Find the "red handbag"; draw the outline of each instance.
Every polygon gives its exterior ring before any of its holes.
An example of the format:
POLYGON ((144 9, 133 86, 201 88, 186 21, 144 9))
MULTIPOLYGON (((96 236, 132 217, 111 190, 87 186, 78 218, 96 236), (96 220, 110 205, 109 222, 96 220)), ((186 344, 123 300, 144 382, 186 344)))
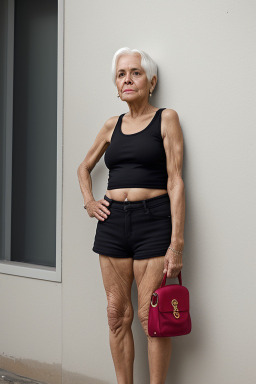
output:
POLYGON ((192 328, 191 319, 189 311, 189 290, 184 286, 182 284, 181 271, 178 276, 179 284, 165 285, 167 276, 167 271, 164 276, 160 287, 153 292, 150 303, 148 319, 148 332, 151 337, 171 337, 185 335, 190 333, 192 328))

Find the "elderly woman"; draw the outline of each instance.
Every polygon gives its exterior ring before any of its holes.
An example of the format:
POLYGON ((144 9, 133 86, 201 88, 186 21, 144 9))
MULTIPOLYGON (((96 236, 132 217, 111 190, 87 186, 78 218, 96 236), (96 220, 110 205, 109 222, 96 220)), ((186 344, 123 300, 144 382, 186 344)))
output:
POLYGON ((114 54, 112 65, 113 81, 117 88, 118 97, 128 105, 130 111, 108 119, 97 135, 85 158, 78 168, 78 177, 88 215, 98 220, 94 242, 93 251, 99 254, 99 261, 108 304, 107 311, 110 347, 118 383, 133 384, 134 342, 131 327, 134 315, 131 297, 131 287, 135 276, 138 293, 138 316, 148 340, 148 354, 150 377, 150 384, 160 384, 165 382, 171 355, 171 339, 148 336, 148 313, 152 292, 160 286, 164 272, 171 278, 177 277, 182 267, 182 250, 184 245, 185 194, 182 176, 183 152, 183 137, 177 112, 172 109, 154 107, 148 102, 157 84, 157 66, 150 56, 143 51, 123 47, 114 54), (105 152, 104 160, 109 170, 108 187, 103 198, 97 201, 92 195, 92 182, 90 173, 105 152))

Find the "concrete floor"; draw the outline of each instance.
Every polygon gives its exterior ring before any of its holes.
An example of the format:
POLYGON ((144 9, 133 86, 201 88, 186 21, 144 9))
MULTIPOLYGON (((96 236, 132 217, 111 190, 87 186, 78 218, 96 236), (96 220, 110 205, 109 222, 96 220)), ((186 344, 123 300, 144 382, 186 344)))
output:
POLYGON ((39 382, 22 376, 16 375, 8 371, 1 369, 0 370, 0 384, 40 384, 44 384, 46 383, 39 382))

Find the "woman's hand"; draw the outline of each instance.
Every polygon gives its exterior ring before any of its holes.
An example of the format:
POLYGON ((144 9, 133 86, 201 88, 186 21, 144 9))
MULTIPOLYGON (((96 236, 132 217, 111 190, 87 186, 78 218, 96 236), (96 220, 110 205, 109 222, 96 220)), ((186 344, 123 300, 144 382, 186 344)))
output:
POLYGON ((164 269, 163 271, 164 275, 167 271, 167 278, 169 277, 173 278, 177 277, 182 268, 183 264, 182 263, 182 254, 179 254, 179 255, 174 252, 169 248, 168 249, 165 256, 164 263, 164 269))
POLYGON ((87 211, 90 217, 94 217, 101 221, 104 221, 108 216, 111 212, 105 207, 109 205, 109 203, 108 201, 104 199, 97 200, 99 201, 93 200, 89 201, 86 206, 87 211))

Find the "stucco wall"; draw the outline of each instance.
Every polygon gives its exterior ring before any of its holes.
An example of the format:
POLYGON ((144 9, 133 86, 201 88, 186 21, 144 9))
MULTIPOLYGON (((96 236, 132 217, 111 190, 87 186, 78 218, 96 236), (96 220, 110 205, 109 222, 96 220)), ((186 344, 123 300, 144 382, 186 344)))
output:
MULTIPOLYGON (((107 2, 66 2, 66 79, 65 130, 66 154, 65 158, 66 216, 64 224, 69 257, 64 262, 64 329, 74 329, 72 333, 64 332, 63 366, 68 369, 83 372, 88 376, 101 378, 104 383, 115 383, 115 378, 108 342, 105 293, 101 280, 98 257, 91 249, 97 220, 89 218, 80 205, 82 201, 76 179, 76 168, 92 144, 97 133, 107 118, 128 111, 128 106, 116 97, 117 92, 111 81, 110 67, 113 53, 121 47, 140 48, 151 54, 159 66, 159 83, 151 102, 154 106, 172 108, 178 112, 184 135, 184 179, 186 191, 186 213, 184 263, 182 274, 184 283, 190 290, 193 330, 190 335, 173 339, 173 352, 167 382, 185 383, 240 384, 242 380, 252 384, 256 377, 253 360, 254 342, 252 331, 256 312, 252 305, 252 290, 255 285, 255 239, 254 232, 255 152, 253 148, 255 140, 255 54, 253 48, 255 41, 255 3, 251 1, 132 1, 126 2, 115 1, 107 2), (71 360, 66 347, 69 342, 75 347, 71 360), (78 296, 73 302, 71 296, 78 296), (76 315, 66 316, 74 311, 76 315)), ((133 328, 135 335, 135 383, 149 384, 146 344, 136 313, 133 328)), ((106 191, 107 171, 102 158, 92 173, 94 198, 101 199, 106 191)), ((137 312, 136 285, 133 284, 134 307, 137 312)))
MULTIPOLYGON (((253 331, 256 318, 253 293, 255 289, 255 178, 255 92, 255 20, 256 4, 252 0, 238 1, 151 1, 78 1, 65 0, 64 92, 63 235, 62 285, 12 276, 0 276, 0 307, 3 314, 0 340, 1 354, 34 359, 40 362, 62 363, 62 383, 115 384, 116 379, 108 342, 107 305, 100 269, 98 255, 91 251, 97 220, 89 217, 82 207, 82 198, 78 183, 76 170, 92 144, 99 130, 107 118, 128 111, 127 106, 116 97, 117 92, 111 81, 111 60, 115 51, 124 46, 143 49, 153 57, 159 66, 159 82, 151 102, 155 106, 175 109, 179 114, 184 136, 184 179, 186 191, 186 210, 185 243, 182 275, 184 284, 190 291, 192 334, 173 339, 173 350, 167 383, 228 384, 253 383, 256 379, 254 356, 255 337, 253 331), (24 328, 28 331, 28 338, 24 337, 24 328), (25 295, 25 306, 20 305, 25 295)), ((135 312, 133 327, 135 342, 135 383, 145 384, 149 382, 146 339, 137 317, 137 297, 136 284, 132 284, 132 296, 135 312)), ((102 158, 92 173, 94 198, 103 198, 107 184, 107 170, 102 158)))

